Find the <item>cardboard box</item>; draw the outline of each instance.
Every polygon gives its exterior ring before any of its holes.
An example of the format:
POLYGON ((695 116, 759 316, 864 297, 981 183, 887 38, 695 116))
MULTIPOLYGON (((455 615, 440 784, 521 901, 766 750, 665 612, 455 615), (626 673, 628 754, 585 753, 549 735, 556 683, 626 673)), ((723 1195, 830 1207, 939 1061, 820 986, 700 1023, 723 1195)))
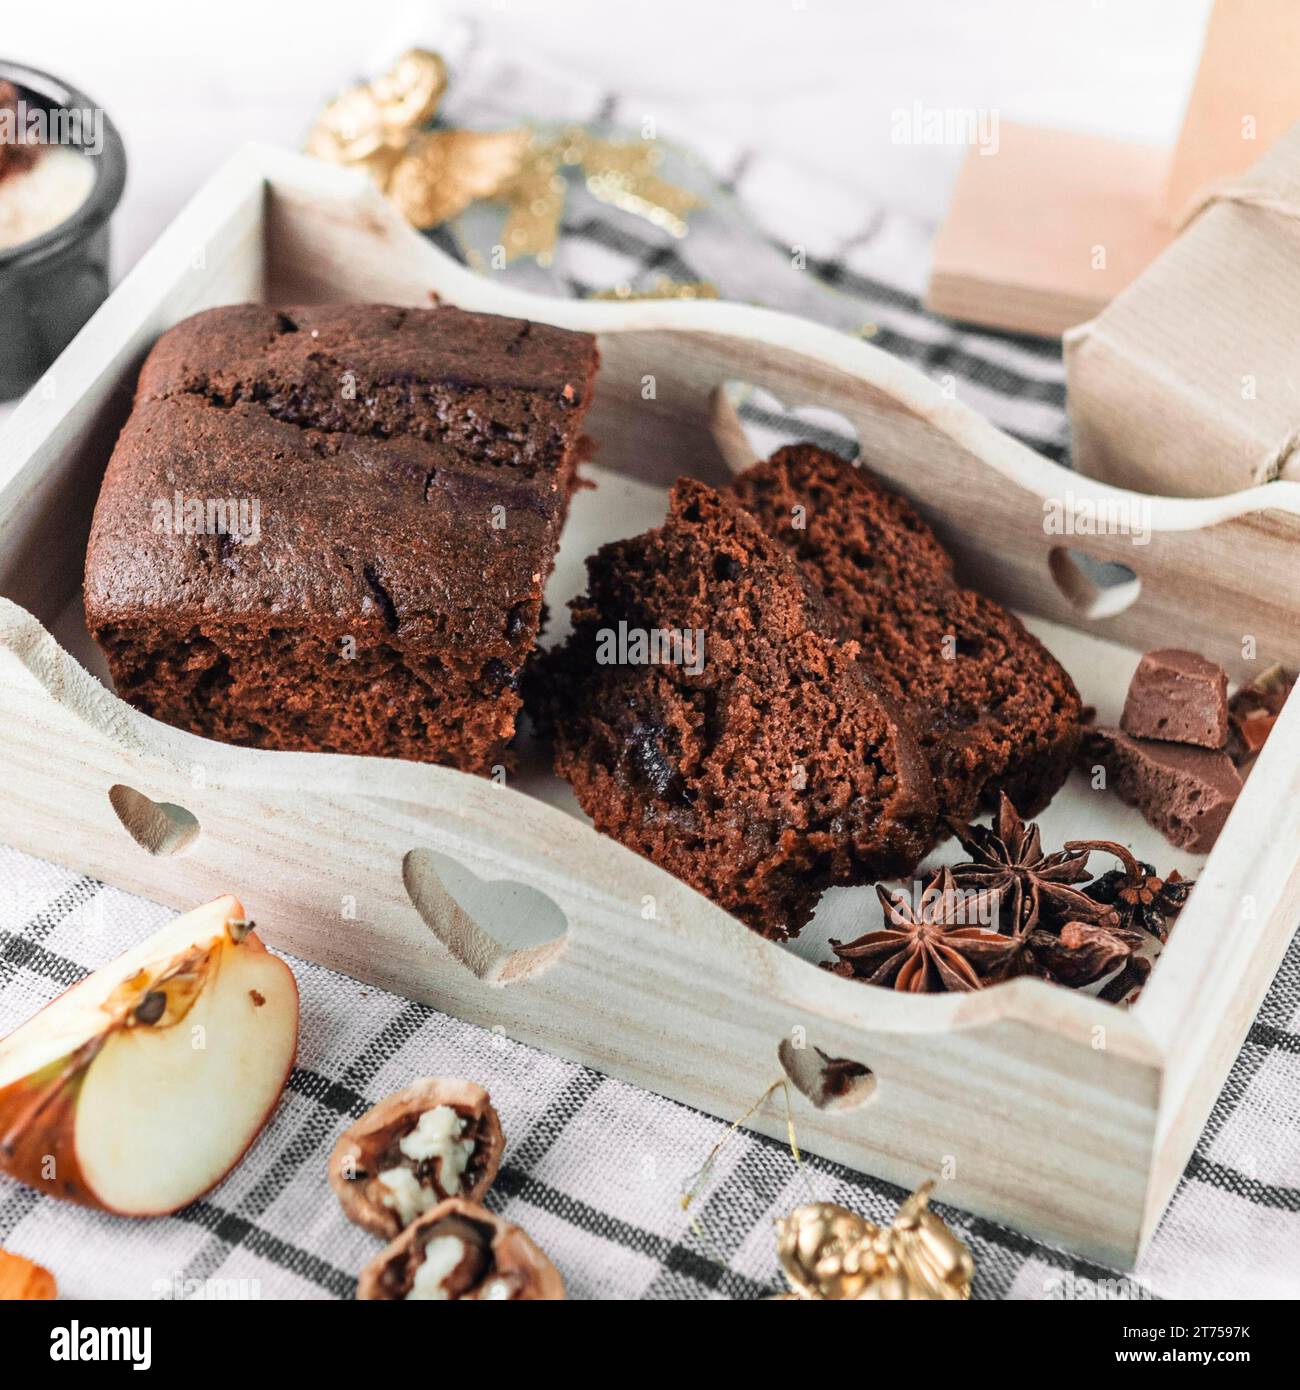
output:
POLYGON ((1300 118, 1300 6, 1293 0, 1218 0, 1210 17, 1202 56, 1171 165, 1165 192, 1164 219, 1170 227, 1179 223, 1201 191, 1215 179, 1242 174, 1300 118))
POLYGON ((992 158, 972 148, 960 171, 948 213, 935 240, 925 303, 930 310, 964 322, 1053 337, 1099 313, 1167 244, 1171 231, 1161 220, 1161 187, 1168 164, 1167 148, 1004 121, 1000 126, 998 150, 992 158))
POLYGON ((1281 479, 1300 480, 1300 148, 1300 127, 1297 123, 1247 174, 1213 188, 1184 231, 1096 318, 1066 333, 1067 401, 1073 432, 1073 460, 1078 471, 1110 483, 1155 494, 1190 497, 1214 496, 1281 479))

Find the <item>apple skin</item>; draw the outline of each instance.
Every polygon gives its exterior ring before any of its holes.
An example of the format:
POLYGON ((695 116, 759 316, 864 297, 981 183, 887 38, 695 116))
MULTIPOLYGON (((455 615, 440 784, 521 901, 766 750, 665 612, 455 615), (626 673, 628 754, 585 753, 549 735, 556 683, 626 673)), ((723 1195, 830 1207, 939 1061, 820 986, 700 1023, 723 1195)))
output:
POLYGON ((0 1170, 43 1193, 90 1206, 99 1206, 85 1186, 76 1157, 75 1138, 75 1105, 86 1067, 66 1056, 29 1078, 22 1079, 0 1090, 0 1170), (58 1176, 53 1182, 42 1176, 50 1159, 58 1176))
MULTIPOLYGON (((0 1170, 41 1192, 85 1206, 132 1216, 164 1215, 184 1207, 220 1183, 239 1162, 275 1110, 295 1059, 298 1039, 299 997, 293 974, 285 962, 270 954, 246 921, 239 899, 227 896, 185 915, 57 997, 0 1043, 0 1075, 13 1077, 0 1087, 0 1170), (161 1124, 179 1099, 201 1114, 211 1109, 208 1096, 184 1095, 187 1072, 203 1071, 198 1060, 185 1064, 181 1047, 186 1019, 194 1012, 206 1018, 219 990, 226 1005, 233 991, 245 991, 252 1004, 244 1016, 253 1019, 269 1000, 276 1012, 276 1027, 250 1039, 226 1019, 218 1057, 246 1070, 253 1061, 261 1070, 255 1108, 209 1139, 217 1153, 207 1165, 190 1140, 202 1124, 168 1135, 180 1152, 182 1176, 192 1167, 196 1175, 179 1190, 170 1167, 159 1176, 159 1195, 141 1191, 115 1192, 114 1153, 119 1145, 88 1134, 83 1103, 89 1093, 105 1108, 96 1086, 111 1069, 131 1071, 133 1049, 141 1049, 141 1074, 154 1080, 144 1063, 151 1053, 153 1073, 172 1024, 179 1026, 170 1047, 172 1091, 160 1086, 131 1087, 129 1075, 120 1082, 139 1123, 161 1124), (165 993, 168 985, 181 985, 175 1019, 146 1021, 135 1014, 145 997, 165 993), (20 1075, 24 1055, 33 1055, 38 1065, 20 1075), (225 1041, 236 1034, 233 1050, 225 1041)), ((135 1172, 149 1158, 127 1154, 117 1167, 135 1172)))

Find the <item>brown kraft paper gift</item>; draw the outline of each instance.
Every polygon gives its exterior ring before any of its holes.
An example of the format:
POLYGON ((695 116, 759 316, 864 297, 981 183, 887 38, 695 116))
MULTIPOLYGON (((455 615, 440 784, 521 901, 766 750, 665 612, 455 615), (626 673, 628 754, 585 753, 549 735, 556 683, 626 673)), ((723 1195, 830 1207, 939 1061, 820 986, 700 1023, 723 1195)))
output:
POLYGON ((1206 190, 1177 239, 1096 318, 1067 332, 1064 340, 1074 464, 1083 474, 1138 491, 1186 497, 1219 495, 1281 479, 1300 480, 1300 127, 1297 123, 1245 175, 1206 190))

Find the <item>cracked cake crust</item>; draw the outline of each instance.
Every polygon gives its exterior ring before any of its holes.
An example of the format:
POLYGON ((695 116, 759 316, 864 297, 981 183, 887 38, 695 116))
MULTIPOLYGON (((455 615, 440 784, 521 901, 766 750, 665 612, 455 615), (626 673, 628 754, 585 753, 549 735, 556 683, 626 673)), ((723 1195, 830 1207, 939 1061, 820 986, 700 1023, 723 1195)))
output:
POLYGON ((519 674, 541 627, 543 586, 552 567, 581 449, 580 429, 598 357, 590 336, 458 311, 351 306, 283 310, 252 305, 209 311, 179 325, 159 341, 141 373, 136 402, 106 471, 87 552, 85 598, 88 627, 107 655, 118 694, 155 717, 207 736, 257 747, 371 754, 441 762, 478 773, 506 763, 520 705, 519 674), (258 502, 256 534, 186 529, 183 509, 212 500, 258 502), (402 383, 400 399, 379 392, 379 368, 402 383))

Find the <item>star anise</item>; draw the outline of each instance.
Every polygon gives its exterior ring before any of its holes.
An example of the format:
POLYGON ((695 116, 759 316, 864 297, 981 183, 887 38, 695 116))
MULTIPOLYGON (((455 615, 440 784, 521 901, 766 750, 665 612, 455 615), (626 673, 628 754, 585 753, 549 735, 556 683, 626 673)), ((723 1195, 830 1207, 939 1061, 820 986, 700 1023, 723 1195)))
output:
POLYGON ((1022 894, 1019 920, 1011 926, 1006 952, 992 970, 989 982, 1029 975, 1074 988, 1091 984, 1126 963, 1142 938, 1139 934, 1122 928, 1116 915, 1107 911, 1083 921, 1069 918, 1043 921, 1042 899, 1022 894))
POLYGON ((1149 958, 1134 955, 1129 957, 1123 969, 1099 991, 1098 997, 1112 1003, 1135 1003, 1151 973, 1152 963, 1149 958))
POLYGON ((1048 956, 1049 969, 1057 982, 1070 987, 1079 988, 1093 983, 1132 961, 1134 952, 1141 943, 1141 935, 1125 928, 1112 918, 1107 917, 1095 922, 1071 920, 1063 924, 1056 938, 1058 949, 1048 956))
POLYGON ((963 992, 979 989, 1012 945, 1007 936, 968 923, 990 921, 997 909, 997 893, 986 888, 964 893, 956 885, 951 871, 945 867, 923 888, 919 904, 914 907, 902 893, 892 894, 876 886, 887 926, 846 944, 832 939, 829 944, 839 959, 824 964, 835 973, 908 992, 963 992))
POLYGON ((1162 879, 1151 864, 1140 861, 1123 845, 1108 841, 1073 841, 1066 844, 1066 850, 1106 852, 1119 859, 1122 867, 1100 875, 1083 890, 1091 900, 1115 912, 1122 926, 1146 933, 1163 943, 1167 940, 1171 921, 1179 915, 1195 882, 1184 879, 1176 870, 1162 879))
POLYGON ((1006 795, 1001 796, 996 829, 949 822, 956 836, 973 859, 953 868, 957 884, 993 888, 1002 899, 1000 929, 1012 939, 1008 950, 992 973, 999 980, 1027 974, 1079 989, 1126 965, 1143 938, 1119 908, 1090 896, 1089 890, 1076 887, 1089 877, 1088 863, 1092 842, 1070 842, 1060 851, 1044 854, 1037 824, 1026 825, 1006 795))
POLYGON ((996 829, 949 820, 948 825, 971 859, 952 868, 957 886, 990 889, 999 894, 1003 908, 1003 930, 1022 936, 1034 927, 1051 919, 1095 920, 1104 914, 1098 904, 1073 885, 1088 878, 1088 849, 1067 847, 1046 856, 1042 851, 1040 832, 1036 823, 1026 825, 1009 798, 1001 793, 996 829))

